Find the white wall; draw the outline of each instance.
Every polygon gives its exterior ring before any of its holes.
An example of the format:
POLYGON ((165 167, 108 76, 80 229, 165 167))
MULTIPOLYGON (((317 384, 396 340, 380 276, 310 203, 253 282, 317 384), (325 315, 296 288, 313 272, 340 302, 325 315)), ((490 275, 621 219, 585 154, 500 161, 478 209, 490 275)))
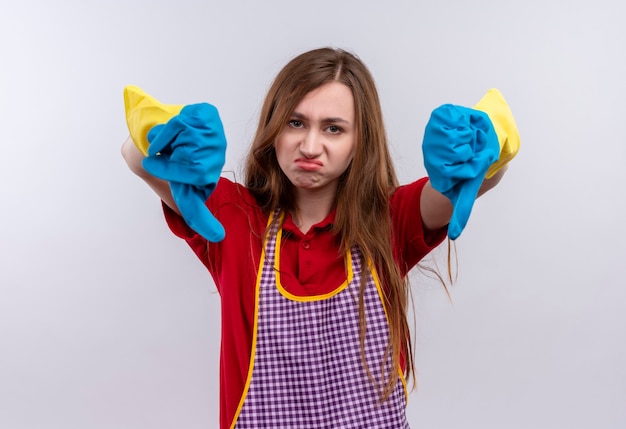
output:
POLYGON ((88 428, 140 429, 217 427, 218 404, 219 298, 207 273, 189 250, 165 227, 157 198, 127 170, 118 151, 126 135, 121 89, 127 84, 137 84, 164 102, 184 104, 208 100, 220 108, 230 145, 226 168, 239 171, 266 88, 279 68, 294 55, 310 48, 331 45, 355 51, 369 65, 378 83, 399 173, 403 183, 424 175, 420 145, 429 111, 443 102, 471 105, 492 85, 501 89, 514 111, 522 136, 522 148, 501 186, 477 203, 469 226, 457 242, 459 274, 450 305, 440 287, 413 275, 416 302, 419 388, 411 397, 409 412, 413 428, 626 428, 626 245, 624 102, 626 69, 624 7, 620 0, 436 1, 197 1, 186 0, 34 1, 2 0, 0 11, 0 427, 9 429, 88 428))

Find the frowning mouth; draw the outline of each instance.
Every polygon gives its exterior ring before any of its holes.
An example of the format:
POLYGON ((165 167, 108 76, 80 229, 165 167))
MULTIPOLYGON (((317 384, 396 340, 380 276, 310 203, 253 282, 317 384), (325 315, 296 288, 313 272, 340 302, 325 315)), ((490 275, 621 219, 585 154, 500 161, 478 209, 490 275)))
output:
POLYGON ((322 162, 314 159, 299 158, 295 160, 295 164, 301 169, 307 171, 316 171, 322 168, 323 166, 322 162))

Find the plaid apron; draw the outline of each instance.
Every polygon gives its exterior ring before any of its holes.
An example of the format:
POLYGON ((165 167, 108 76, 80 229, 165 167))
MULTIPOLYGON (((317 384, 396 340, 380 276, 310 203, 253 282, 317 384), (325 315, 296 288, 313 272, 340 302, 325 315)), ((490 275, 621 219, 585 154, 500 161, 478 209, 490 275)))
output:
MULTIPOLYGON (((351 249, 350 256, 352 278, 334 292, 320 297, 295 297, 277 288, 275 256, 279 251, 281 232, 274 220, 266 241, 257 283, 255 330, 249 375, 239 408, 231 427, 240 429, 255 428, 300 428, 304 429, 341 428, 409 428, 405 414, 406 392, 401 374, 397 374, 397 384, 390 397, 381 403, 382 363, 389 336, 386 314, 382 303, 380 287, 369 270, 363 270, 358 249, 351 249), (359 337, 358 298, 361 274, 368 276, 364 299, 367 327, 365 343, 365 357, 374 382, 368 375, 363 364, 359 337)), ((390 357, 385 372, 385 380, 389 377, 390 357)))

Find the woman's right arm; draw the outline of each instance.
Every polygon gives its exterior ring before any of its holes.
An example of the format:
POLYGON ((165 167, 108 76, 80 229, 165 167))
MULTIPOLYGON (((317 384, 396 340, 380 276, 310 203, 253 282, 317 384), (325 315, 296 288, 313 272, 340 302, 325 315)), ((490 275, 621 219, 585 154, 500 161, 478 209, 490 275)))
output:
POLYGON ((122 155, 130 170, 148 184, 166 205, 180 215, 178 208, 175 203, 171 193, 170 187, 168 182, 151 175, 143 168, 142 163, 144 156, 135 145, 131 137, 128 137, 122 146, 121 151, 122 155))

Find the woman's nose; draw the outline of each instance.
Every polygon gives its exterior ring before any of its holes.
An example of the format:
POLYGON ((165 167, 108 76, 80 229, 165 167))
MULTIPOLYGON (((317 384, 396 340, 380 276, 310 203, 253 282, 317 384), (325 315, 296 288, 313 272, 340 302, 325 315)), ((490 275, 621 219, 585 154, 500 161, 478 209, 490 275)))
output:
POLYGON ((320 155, 322 151, 322 146, 321 137, 317 131, 310 130, 306 134, 303 139, 300 145, 300 151, 302 155, 308 158, 312 158, 316 157, 320 155))

